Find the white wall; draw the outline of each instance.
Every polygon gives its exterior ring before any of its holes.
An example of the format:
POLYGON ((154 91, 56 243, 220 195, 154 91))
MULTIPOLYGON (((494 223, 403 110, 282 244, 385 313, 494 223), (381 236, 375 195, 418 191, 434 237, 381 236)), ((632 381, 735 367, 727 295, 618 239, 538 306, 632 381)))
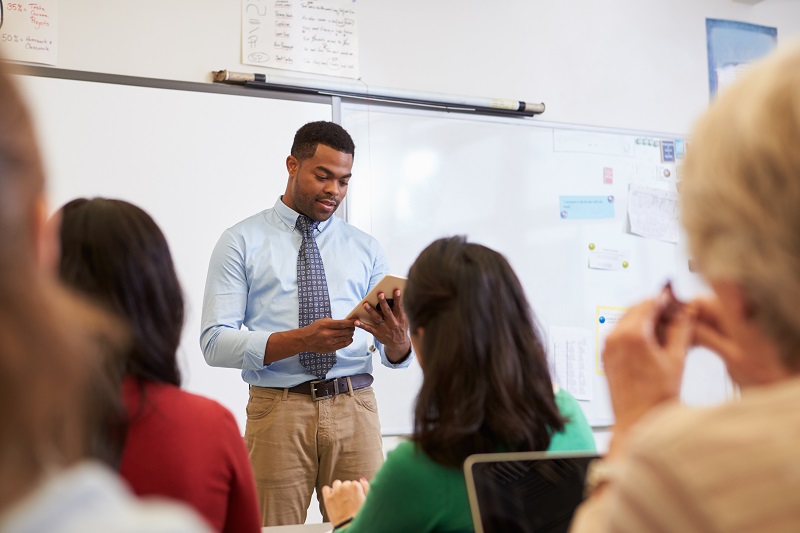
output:
MULTIPOLYGON (((728 0, 500 0, 489 2, 470 0, 360 0, 358 4, 362 79, 369 85, 545 102, 548 108, 543 118, 552 121, 677 133, 686 133, 695 116, 708 102, 705 30, 705 17, 730 19, 778 27, 779 43, 800 35, 800 0, 766 0, 753 6, 728 0)), ((240 64, 240 2, 236 0, 149 0, 114 2, 103 0, 73 0, 59 3, 59 64, 62 68, 191 81, 210 81, 210 70, 270 71, 240 64)))

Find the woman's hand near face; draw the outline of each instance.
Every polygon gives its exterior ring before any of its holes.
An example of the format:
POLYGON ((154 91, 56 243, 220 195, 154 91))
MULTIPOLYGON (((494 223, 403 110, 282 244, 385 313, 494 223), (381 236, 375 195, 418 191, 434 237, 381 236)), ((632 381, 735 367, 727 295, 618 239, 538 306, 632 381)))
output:
POLYGON ((725 361, 728 366, 735 368, 739 366, 744 358, 744 354, 740 347, 734 342, 728 328, 723 325, 724 321, 720 300, 715 297, 698 298, 693 303, 697 311, 697 317, 694 335, 694 344, 708 349, 716 353, 725 361))
POLYGON ((749 349, 740 343, 746 343, 755 336, 760 337, 761 333, 756 325, 741 316, 736 324, 726 322, 724 304, 718 297, 708 297, 695 300, 691 304, 696 310, 696 322, 694 334, 694 344, 713 351, 724 361, 727 370, 734 382, 743 387, 769 384, 786 378, 791 374, 781 361, 776 350, 769 348, 764 342, 750 343, 749 349), (733 330, 737 330, 739 335, 733 336, 733 330))
POLYGON ((369 491, 369 482, 363 478, 358 481, 343 481, 337 480, 333 482, 331 486, 324 486, 322 489, 322 494, 329 521, 335 525, 355 516, 363 504, 369 491))
POLYGON ((693 307, 677 302, 668 286, 657 298, 648 300, 633 307, 626 313, 608 337, 602 354, 615 417, 614 440, 618 443, 632 426, 636 424, 649 410, 662 403, 679 397, 687 350, 691 346, 695 311, 693 307))

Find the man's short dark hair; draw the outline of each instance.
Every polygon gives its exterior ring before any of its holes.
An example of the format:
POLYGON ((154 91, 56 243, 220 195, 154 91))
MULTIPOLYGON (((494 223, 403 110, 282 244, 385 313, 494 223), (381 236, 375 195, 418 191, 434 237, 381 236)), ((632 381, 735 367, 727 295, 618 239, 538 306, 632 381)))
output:
POLYGON ((308 123, 303 126, 296 132, 290 154, 300 162, 313 156, 319 143, 341 152, 354 156, 355 146, 351 137, 347 131, 339 125, 335 123, 327 121, 318 121, 308 123))

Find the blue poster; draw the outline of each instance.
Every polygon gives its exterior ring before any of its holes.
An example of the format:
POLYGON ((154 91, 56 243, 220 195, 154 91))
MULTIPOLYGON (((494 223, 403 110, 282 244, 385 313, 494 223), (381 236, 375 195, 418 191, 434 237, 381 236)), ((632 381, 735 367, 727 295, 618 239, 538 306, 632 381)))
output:
POLYGON ((766 55, 775 48, 777 41, 777 29, 775 28, 734 21, 715 19, 706 19, 708 62, 710 93, 712 97, 721 89, 732 83, 742 72, 746 65, 766 55))

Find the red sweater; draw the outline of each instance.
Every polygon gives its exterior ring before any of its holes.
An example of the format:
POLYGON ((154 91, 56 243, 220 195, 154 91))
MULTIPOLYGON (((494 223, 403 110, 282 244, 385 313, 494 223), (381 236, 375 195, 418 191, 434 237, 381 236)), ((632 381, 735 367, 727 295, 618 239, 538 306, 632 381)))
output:
POLYGON ((218 531, 234 533, 261 532, 261 520, 252 469, 246 448, 233 415, 220 404, 210 399, 184 391, 173 385, 155 382, 140 382, 132 378, 126 378, 122 386, 124 402, 130 417, 129 425, 121 462, 120 473, 139 496, 156 495, 182 501, 190 505, 218 531))

